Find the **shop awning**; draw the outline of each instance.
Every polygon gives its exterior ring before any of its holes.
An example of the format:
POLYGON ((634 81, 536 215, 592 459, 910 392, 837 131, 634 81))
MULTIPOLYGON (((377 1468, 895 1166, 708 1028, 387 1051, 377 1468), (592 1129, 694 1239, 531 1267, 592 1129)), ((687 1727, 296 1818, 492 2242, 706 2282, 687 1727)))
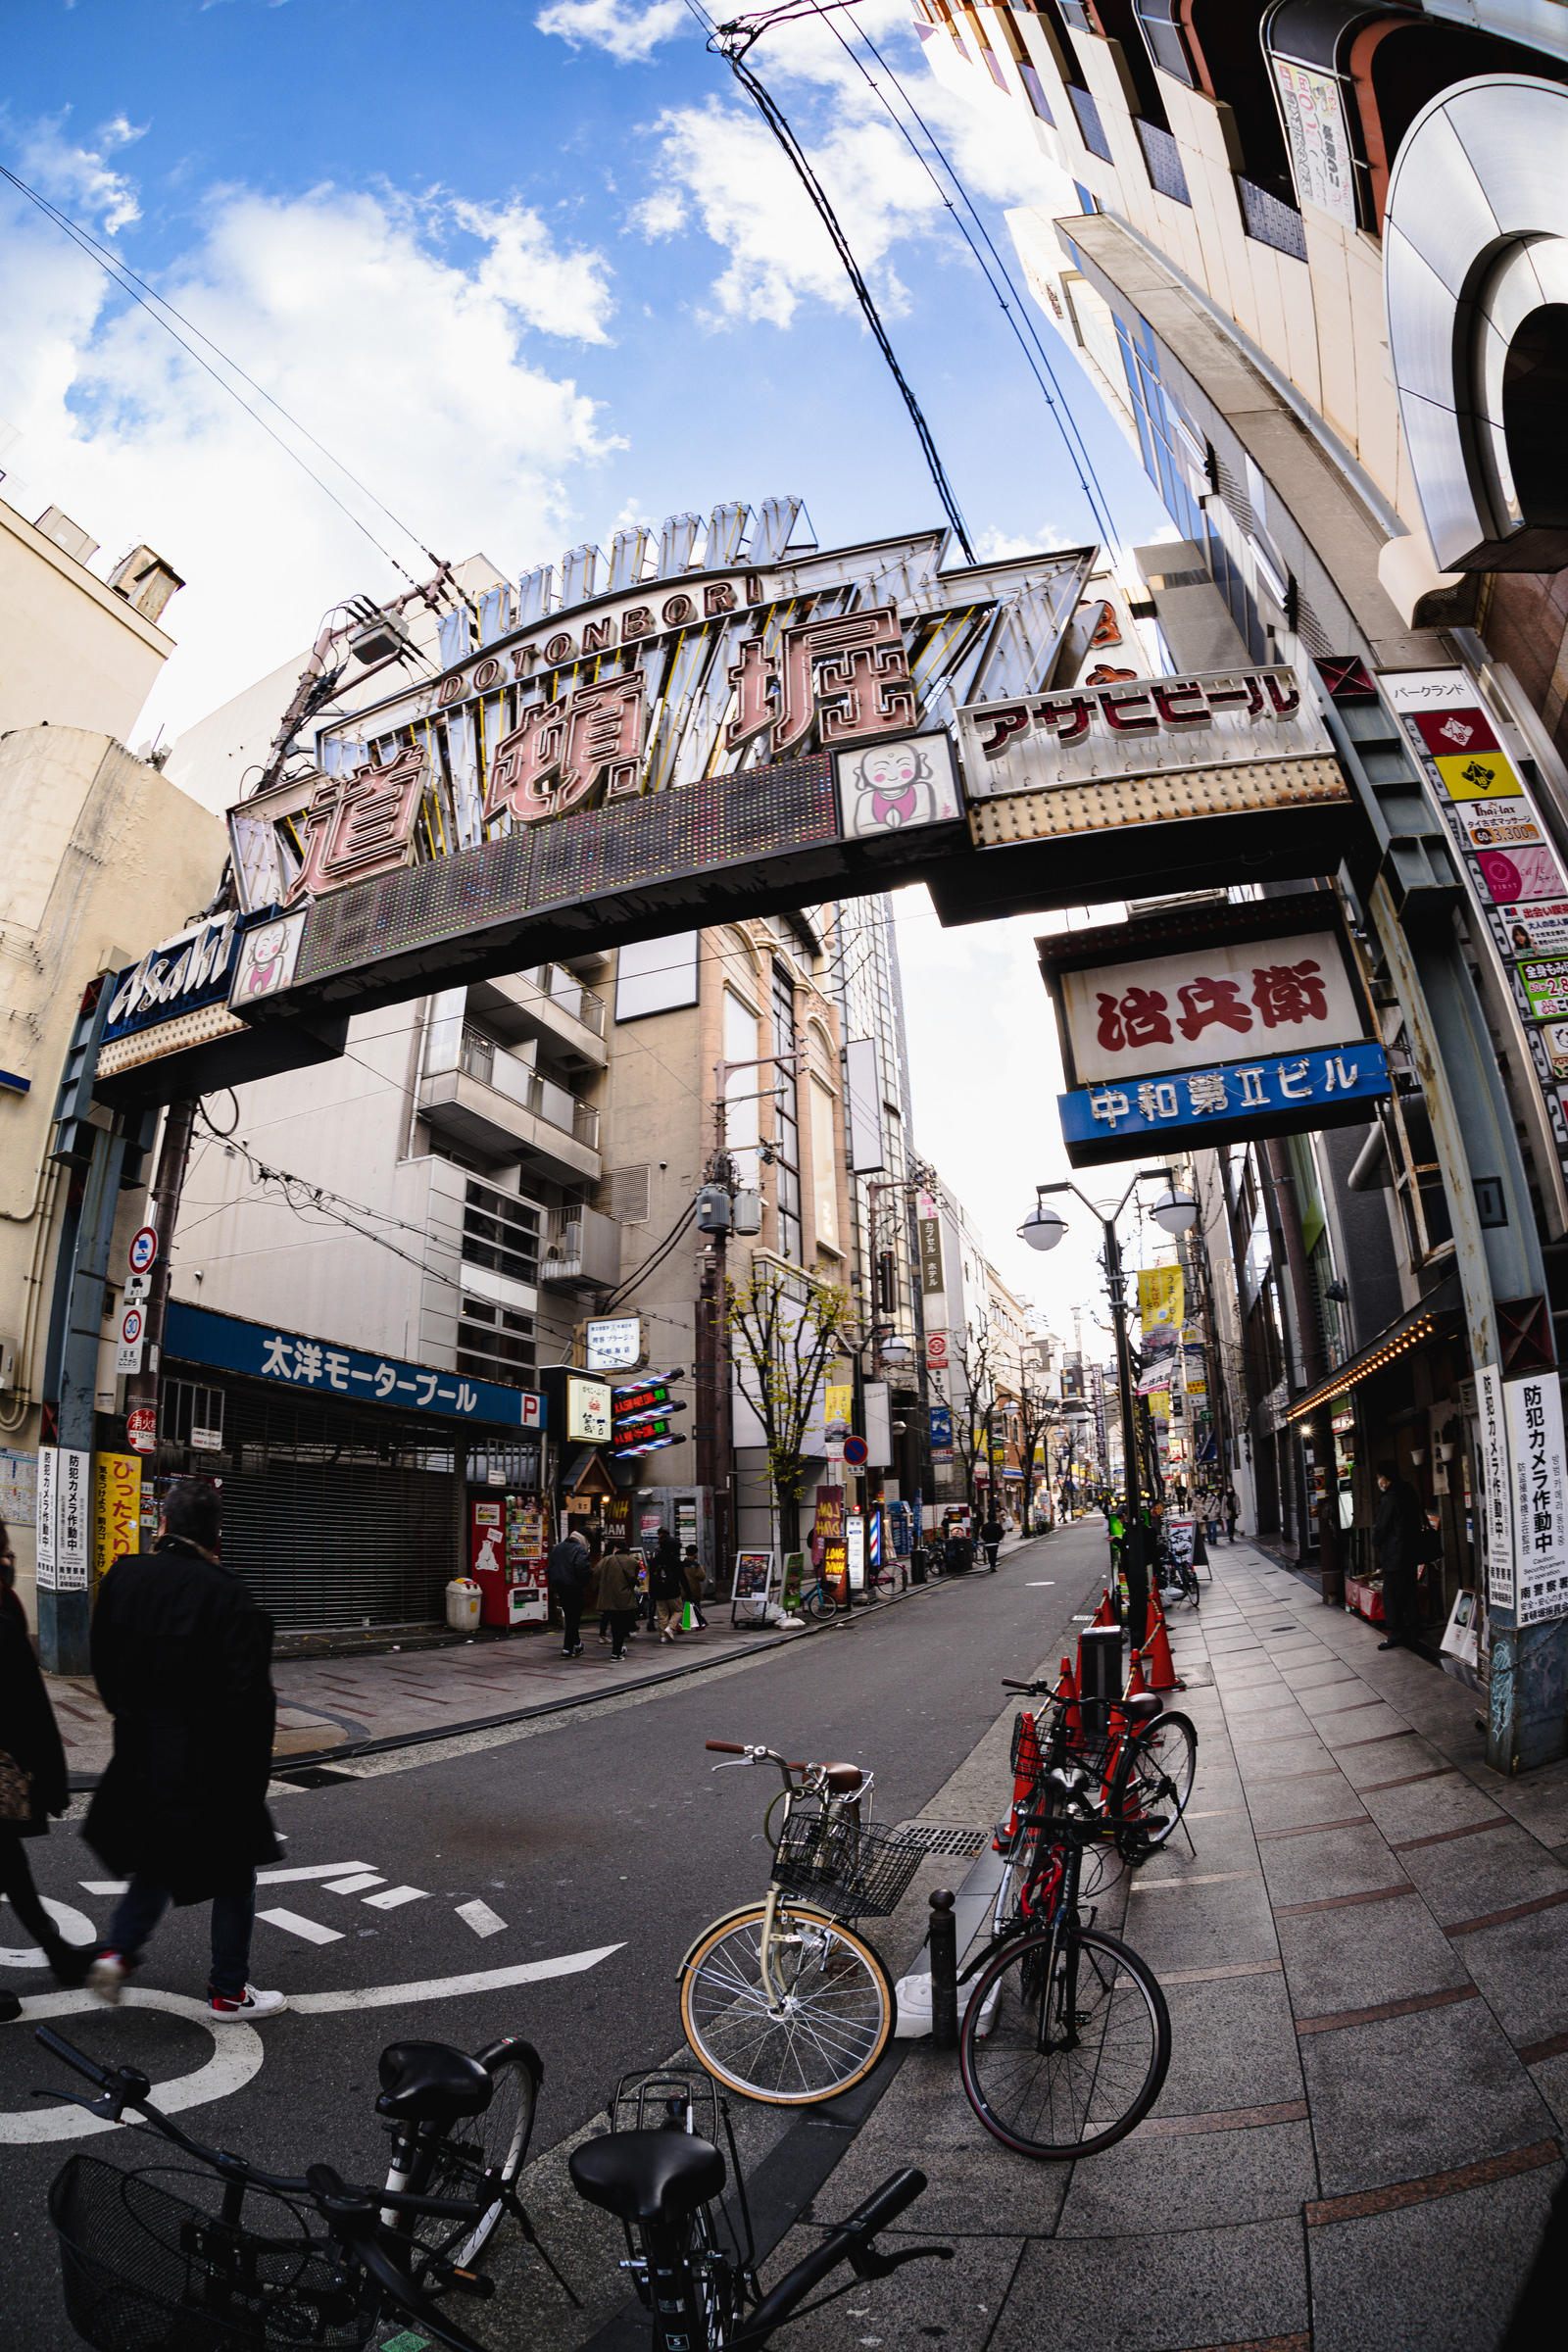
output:
POLYGON ((1450 1275, 1411 1310, 1388 1326, 1317 1387, 1291 1404, 1282 1419, 1288 1424, 1302 1420, 1416 1348, 1449 1335, 1462 1321, 1462 1298, 1459 1277, 1450 1275))

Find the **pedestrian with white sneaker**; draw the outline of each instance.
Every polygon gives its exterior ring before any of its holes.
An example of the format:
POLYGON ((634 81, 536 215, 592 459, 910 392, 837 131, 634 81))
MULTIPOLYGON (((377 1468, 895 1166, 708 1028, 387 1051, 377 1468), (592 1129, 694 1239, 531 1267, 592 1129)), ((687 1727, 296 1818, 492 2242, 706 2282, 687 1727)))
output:
POLYGON ((145 1945, 169 1906, 212 1902, 212 1932, 208 2005, 214 2021, 250 2020, 287 2008, 282 1992, 257 1990, 248 1981, 258 1864, 277 1861, 280 1851, 264 1802, 271 1762, 276 1703, 270 1677, 273 1622, 220 1559, 220 1502, 213 1485, 187 1478, 170 1488, 152 1549, 117 1559, 100 1586, 92 1623, 91 1663, 99 1692, 114 1721, 114 1752, 83 1825, 83 1836, 111 1872, 129 1880, 87 1979, 92 1991, 114 2004, 141 1963, 145 1945))

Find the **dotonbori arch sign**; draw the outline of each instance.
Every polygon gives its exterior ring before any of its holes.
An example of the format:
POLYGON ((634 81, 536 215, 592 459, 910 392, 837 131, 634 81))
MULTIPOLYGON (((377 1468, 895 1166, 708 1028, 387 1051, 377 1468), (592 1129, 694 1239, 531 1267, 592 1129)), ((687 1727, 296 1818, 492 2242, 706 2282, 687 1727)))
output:
MULTIPOLYGON (((1306 692, 1289 669, 1180 681, 1089 673, 1072 628, 1098 557, 1093 548, 952 568, 939 531, 837 550, 763 554, 768 511, 745 553, 746 509, 716 511, 701 566, 688 562, 697 530, 665 526, 651 577, 649 533, 621 534, 608 593, 594 594, 593 564, 572 559, 568 603, 555 603, 548 569, 483 599, 483 642, 468 643, 466 615, 447 617, 441 671, 318 732, 313 767, 229 811, 239 911, 225 1011, 249 1030, 300 1025, 300 1059, 318 1058, 343 1014, 579 952, 925 880, 944 922, 1233 880, 1279 879, 1338 864, 1349 796, 1306 692)), ((163 1063, 144 1030, 118 1090, 163 1100, 182 1092, 183 1043, 163 1063)), ((241 1036, 226 1036, 233 1070, 218 1078, 208 1046, 204 1086, 248 1076, 241 1036)))

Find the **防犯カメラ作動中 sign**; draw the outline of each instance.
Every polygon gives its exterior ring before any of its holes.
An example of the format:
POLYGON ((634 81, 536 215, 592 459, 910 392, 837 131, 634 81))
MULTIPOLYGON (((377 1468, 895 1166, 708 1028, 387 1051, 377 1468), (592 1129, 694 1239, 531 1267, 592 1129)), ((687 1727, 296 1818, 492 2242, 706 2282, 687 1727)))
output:
POLYGON ((1070 1163, 1089 1166, 1177 1145, 1210 1144, 1366 1121, 1390 1088, 1388 1068, 1353 956, 1330 894, 1311 893, 1233 907, 1206 906, 1190 914, 1039 942, 1042 968, 1055 1004, 1068 1091, 1058 1101, 1070 1163))

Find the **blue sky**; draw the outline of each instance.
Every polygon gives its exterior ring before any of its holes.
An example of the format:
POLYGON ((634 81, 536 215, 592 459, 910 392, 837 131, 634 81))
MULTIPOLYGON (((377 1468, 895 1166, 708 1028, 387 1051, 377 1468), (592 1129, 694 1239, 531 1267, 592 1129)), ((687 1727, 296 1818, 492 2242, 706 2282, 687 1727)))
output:
MULTIPOLYGON (((822 543, 853 541, 941 520, 910 426, 826 240, 784 162, 681 0, 492 0, 468 9, 394 0, 9 0, 0 160, 114 246, 387 502, 413 540, 311 452, 311 461, 397 559, 421 574, 416 539, 454 559, 481 550, 513 573, 628 521, 777 492, 802 493, 822 543)), ((143 719, 172 734, 301 650, 342 594, 400 586, 394 568, 190 360, 13 190, 0 183, 0 416, 23 436, 0 460, 20 506, 58 504, 103 544, 100 568, 145 537, 189 580, 167 616, 178 645, 143 719)), ((993 297, 955 238, 937 195, 820 20, 769 32, 752 58, 796 123, 848 228, 982 552, 1015 552, 1096 536, 1055 428, 993 297)), ((1054 1057, 1025 923, 944 936, 927 914, 907 925, 906 953, 918 1073, 929 1053, 924 1131, 1003 1247, 1056 1141, 1054 1057), (1022 1157, 995 1170, 996 1119, 1010 1118, 1022 1157)), ((1071 187, 1040 157, 1022 121, 971 110, 929 77, 903 0, 868 0, 838 23, 865 24, 948 147, 1010 265, 1006 205, 1075 210, 1071 187)), ((1146 478, 1057 336, 1044 332, 1127 542, 1157 536, 1166 520, 1146 478)))

